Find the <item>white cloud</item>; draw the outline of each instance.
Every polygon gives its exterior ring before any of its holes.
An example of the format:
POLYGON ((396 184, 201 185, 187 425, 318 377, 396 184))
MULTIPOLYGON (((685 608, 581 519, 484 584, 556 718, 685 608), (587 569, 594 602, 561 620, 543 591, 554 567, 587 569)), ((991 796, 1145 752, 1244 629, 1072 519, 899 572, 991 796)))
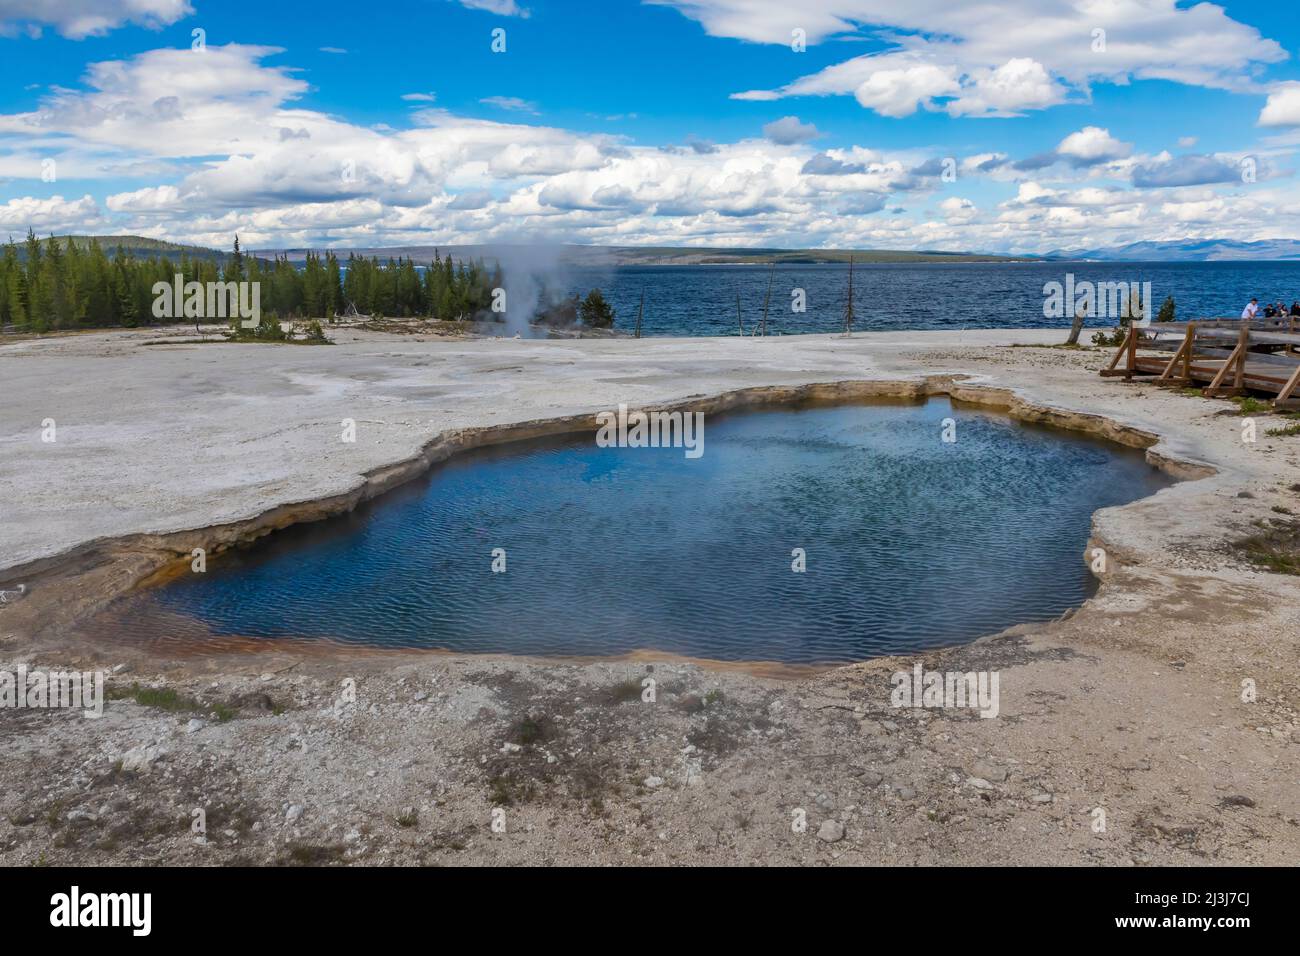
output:
POLYGON ((410 93, 402 94, 401 99, 406 101, 421 102, 434 102, 436 98, 435 94, 423 92, 414 92, 410 93))
POLYGON ((63 36, 74 39, 103 35, 127 22, 153 29, 169 25, 195 12, 187 0, 96 0, 92 3, 81 0, 0 0, 0 35, 13 35, 21 24, 36 25, 51 25, 63 36))
POLYGON ((1024 110, 1043 109, 1066 100, 1066 91, 1063 85, 1052 79, 1042 64, 1030 58, 1019 56, 992 70, 981 69, 973 72, 959 97, 947 107, 951 115, 1009 116, 1020 115, 1024 110))
POLYGON ((479 103, 508 111, 523 112, 537 115, 538 111, 535 103, 517 97, 497 96, 491 96, 480 99, 479 103))
POLYGON ((1259 125, 1267 127, 1284 126, 1300 126, 1300 81, 1280 84, 1270 91, 1265 105, 1258 119, 1259 125))
POLYGON ((1132 144, 1124 143, 1111 136, 1109 130, 1093 126, 1089 126, 1065 137, 1057 147, 1057 153, 1069 159, 1076 160, 1082 164, 1087 164, 1124 158, 1132 154, 1132 144))
POLYGON ((45 199, 29 197, 14 198, 0 205, 0 231, 12 234, 25 233, 30 227, 39 235, 94 230, 106 224, 95 200, 88 194, 77 200, 66 200, 58 195, 45 199))
POLYGON ((1258 67, 1287 59, 1286 50, 1254 28, 1230 18, 1221 7, 1208 2, 1182 8, 1175 0, 1120 0, 1111 4, 1072 0, 1001 0, 997 3, 955 3, 945 0, 803 0, 795 6, 784 0, 653 0, 700 22, 710 35, 789 46, 792 28, 804 28, 811 43, 842 33, 884 41, 886 49, 841 62, 772 90, 748 90, 735 96, 756 101, 802 95, 852 94, 865 106, 891 116, 907 115, 939 98, 950 98, 942 105, 954 116, 1011 115, 1024 110, 1045 108, 1066 101, 1071 91, 1085 98, 1091 83, 1151 78, 1215 88, 1254 91, 1258 67), (1092 31, 1098 27, 1108 31, 1105 52, 1094 52, 1092 31))
POLYGON ((788 145, 810 141, 817 138, 820 134, 815 125, 802 123, 796 116, 785 116, 780 119, 763 125, 763 135, 773 142, 780 145, 788 145))
MULTIPOLYGON (((663 147, 540 125, 469 118, 433 107, 412 111, 405 129, 362 125, 301 106, 306 85, 272 48, 228 46, 205 51, 160 50, 90 67, 81 89, 55 89, 34 110, 0 116, 0 174, 37 182, 42 156, 57 158, 60 177, 126 178, 130 185, 112 196, 71 200, 23 197, 0 208, 10 231, 132 233, 225 247, 236 230, 253 247, 487 242, 539 238, 613 244, 860 246, 1027 251, 1209 233, 1240 239, 1300 231, 1300 206, 1291 192, 1258 184, 1250 190, 1203 175, 1166 153, 1139 156, 1100 126, 1077 130, 1032 165, 1000 152, 957 153, 962 196, 952 196, 934 168, 935 151, 815 147, 816 128, 792 116, 770 124, 763 137, 663 147), (900 205, 933 211, 930 216, 884 212, 900 205)), ((901 84, 885 108, 939 108, 949 76, 933 84, 901 84)), ((1017 100, 1017 83, 1005 84, 999 98, 975 81, 948 99, 985 94, 982 110, 1009 109, 1017 100)), ((927 64, 900 53, 890 61, 899 71, 927 64)), ((860 73, 841 79, 855 89, 872 78, 860 73)))
POLYGON ((897 118, 912 114, 920 107, 931 108, 933 97, 956 95, 960 87, 952 70, 930 64, 920 63, 893 69, 874 70, 854 91, 855 97, 860 104, 883 115, 897 118))
POLYGON ((979 212, 972 200, 956 197, 951 197, 942 201, 939 205, 945 216, 950 221, 969 221, 979 212))
POLYGON ((525 19, 530 15, 528 10, 519 6, 516 0, 457 0, 463 7, 476 10, 481 10, 503 16, 517 16, 525 19))

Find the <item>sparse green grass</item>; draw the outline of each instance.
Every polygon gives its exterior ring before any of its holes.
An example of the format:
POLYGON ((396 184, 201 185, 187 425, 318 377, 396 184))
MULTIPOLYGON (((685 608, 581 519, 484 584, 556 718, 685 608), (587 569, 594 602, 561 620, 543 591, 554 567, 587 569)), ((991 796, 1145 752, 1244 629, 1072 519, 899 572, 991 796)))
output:
POLYGON ((523 746, 530 746, 543 742, 551 737, 553 729, 548 719, 543 716, 528 715, 514 724, 509 735, 514 742, 523 746))
POLYGON ((197 702, 184 697, 172 688, 162 688, 142 687, 137 683, 133 683, 129 689, 111 688, 107 692, 108 699, 130 699, 141 705, 175 713, 196 711, 199 706, 197 702))
POLYGON ((641 700, 642 688, 640 681, 635 678, 630 678, 611 688, 607 695, 610 703, 617 704, 641 700))
POLYGON ((1239 554, 1253 564, 1281 574, 1300 575, 1300 521, 1277 519, 1257 522, 1259 533, 1234 541, 1231 546, 1239 554))
POLYGON ((418 812, 413 808, 408 808, 395 817, 395 822, 399 827, 408 828, 415 827, 418 823, 418 812))
POLYGON ((296 843, 288 846, 287 852, 276 861, 280 865, 313 866, 323 866, 342 861, 344 857, 344 846, 337 844, 319 844, 296 843))
POLYGON ((1249 414, 1266 413, 1272 409, 1268 404, 1257 399, 1252 396, 1241 396, 1233 399, 1242 414, 1249 414))
POLYGON ((185 696, 172 688, 161 688, 143 687, 137 683, 132 683, 131 688, 107 688, 106 697, 111 700, 130 699, 143 706, 162 710, 171 713, 184 713, 200 715, 213 714, 219 722, 225 722, 236 717, 236 711, 227 705, 219 703, 209 706, 196 699, 185 696))
POLYGON ((1300 422, 1296 422, 1286 426, 1275 428, 1267 429, 1265 434, 1272 437, 1286 437, 1300 434, 1300 422))
POLYGON ((1052 349, 1075 350, 1094 350, 1079 343, 1064 343, 1050 344, 1028 343, 1014 343, 1006 347, 1013 348, 1033 348, 1052 349))

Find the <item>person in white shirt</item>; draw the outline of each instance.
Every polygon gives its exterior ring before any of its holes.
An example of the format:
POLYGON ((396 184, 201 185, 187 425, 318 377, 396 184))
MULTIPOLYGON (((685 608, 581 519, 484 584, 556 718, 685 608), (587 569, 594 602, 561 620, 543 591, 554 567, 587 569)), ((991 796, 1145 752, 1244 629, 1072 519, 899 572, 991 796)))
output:
POLYGON ((1245 307, 1241 315, 1241 319, 1254 319, 1258 312, 1258 299, 1253 297, 1245 307))

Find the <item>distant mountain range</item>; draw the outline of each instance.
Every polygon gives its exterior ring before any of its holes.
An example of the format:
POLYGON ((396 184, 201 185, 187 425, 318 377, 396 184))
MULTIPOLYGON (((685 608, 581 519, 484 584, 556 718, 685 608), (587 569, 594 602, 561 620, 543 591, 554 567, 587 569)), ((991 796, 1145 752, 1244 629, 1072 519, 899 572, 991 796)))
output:
MULTIPOLYGON (((526 261, 544 258, 557 263, 580 266, 729 264, 808 263, 847 263, 851 255, 857 263, 995 262, 1026 261, 1035 258, 962 252, 928 251, 785 249, 775 248, 619 247, 567 245, 549 247, 503 244, 499 245, 423 245, 334 249, 335 254, 345 259, 349 252, 362 257, 381 259, 403 257, 422 262, 431 260, 436 252, 443 256, 450 254, 456 259, 518 259, 526 261)), ((258 250, 258 256, 287 256, 290 261, 303 261, 310 248, 258 250)))
POLYGON ((1253 260, 1300 260, 1300 240, 1278 239, 1249 242, 1220 239, 1200 240, 1186 239, 1179 241, 1137 242, 1122 246, 1080 250, 1057 250, 1043 256, 1050 259, 1122 261, 1190 261, 1199 262, 1253 260))
MULTIPOLYGON (((762 265, 766 264, 847 263, 851 255, 857 263, 1017 262, 1051 260, 1202 262, 1217 261, 1300 261, 1300 239, 1277 239, 1248 242, 1220 239, 1175 241, 1143 241, 1120 246, 1073 250, 1058 249, 1041 256, 1007 256, 968 252, 871 250, 830 250, 762 248, 618 247, 566 245, 547 247, 519 245, 417 245, 333 249, 334 253, 345 260, 349 253, 368 258, 413 258, 418 264, 432 260, 436 252, 444 256, 450 253, 455 259, 518 259, 525 261, 545 259, 550 263, 581 266, 730 264, 762 265)), ((69 239, 84 249, 94 237, 111 258, 120 247, 126 255, 140 258, 163 257, 178 259, 182 255, 224 263, 230 252, 130 235, 93 237, 78 235, 55 237, 61 241, 69 239)), ((266 260, 280 255, 300 264, 312 248, 244 250, 266 260)), ((24 254, 22 243, 17 243, 20 259, 24 254)))

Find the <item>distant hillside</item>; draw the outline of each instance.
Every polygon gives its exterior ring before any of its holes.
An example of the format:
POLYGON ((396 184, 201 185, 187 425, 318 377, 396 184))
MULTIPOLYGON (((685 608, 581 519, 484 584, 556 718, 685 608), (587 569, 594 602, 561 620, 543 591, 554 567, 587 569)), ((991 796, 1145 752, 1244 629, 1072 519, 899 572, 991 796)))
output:
MULTIPOLYGON (((70 239, 79 250, 89 248, 92 239, 98 241, 101 248, 110 259, 116 256, 119 246, 126 256, 134 258, 169 258, 177 262, 183 254, 192 259, 210 260, 223 264, 229 256, 229 252, 205 247, 183 244, 131 235, 108 236, 64 235, 53 237, 62 245, 70 239)), ((23 242, 16 237, 14 241, 20 261, 26 259, 26 252, 23 242)), ((42 244, 48 241, 48 237, 41 237, 42 244)), ((258 259, 265 258, 259 254, 258 259)))
MULTIPOLYGON (((870 250, 830 250, 759 248, 617 247, 564 245, 555 250, 555 259, 566 264, 584 266, 726 264, 809 263, 846 263, 851 256, 860 263, 993 262, 1024 261, 1036 258, 990 255, 962 252, 870 250)), ((343 259, 350 253, 367 258, 412 258, 419 262, 431 260, 436 252, 459 259, 492 259, 504 257, 536 258, 536 248, 523 245, 410 245, 412 246, 339 248, 332 250, 343 259)), ((292 261, 303 261, 309 248, 263 250, 268 255, 286 256, 292 261)))
POLYGON ((1187 261, 1196 262, 1253 260, 1258 261, 1300 261, 1300 240, 1290 239, 1259 240, 1250 242, 1218 239, 1204 240, 1187 239, 1179 241, 1137 242, 1122 246, 1079 250, 1057 250, 1048 254, 1046 258, 1067 259, 1089 259, 1111 261, 1187 261))

